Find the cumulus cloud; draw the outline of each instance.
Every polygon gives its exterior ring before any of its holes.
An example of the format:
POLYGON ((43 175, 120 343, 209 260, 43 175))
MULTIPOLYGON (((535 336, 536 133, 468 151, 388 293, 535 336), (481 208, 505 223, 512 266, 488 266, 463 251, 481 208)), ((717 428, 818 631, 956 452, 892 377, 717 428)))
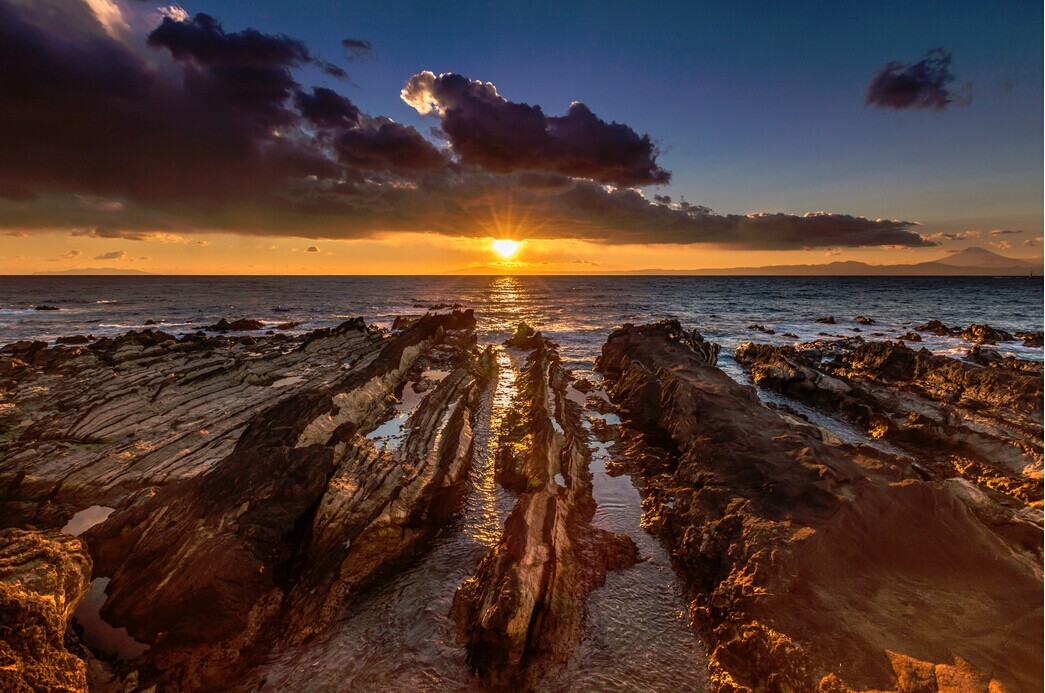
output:
POLYGON ((126 252, 122 250, 117 251, 113 251, 105 253, 95 256, 94 260, 122 260, 126 258, 126 252))
POLYGON ((1024 231, 1020 230, 996 229, 990 231, 989 234, 992 237, 998 237, 1006 235, 1020 234, 1024 231))
POLYGON ((78 257, 83 253, 79 250, 71 250, 67 252, 59 255, 55 260, 70 260, 78 257))
POLYGON ((28 232, 22 231, 9 231, 2 234, 8 237, 19 238, 25 238, 29 236, 28 232))
POLYGON ((313 253, 318 253, 320 249, 316 246, 308 246, 310 247, 306 248, 306 252, 313 253))
POLYGON ((1002 241, 990 242, 990 245, 997 248, 1001 250, 1008 250, 1012 248, 1012 242, 1007 240, 1000 240, 1002 241))
POLYGON ((394 231, 489 237, 511 208, 529 238, 578 238, 607 243, 709 243, 754 248, 788 248, 934 244, 916 233, 912 222, 827 213, 726 215, 664 195, 651 200, 634 187, 667 182, 671 174, 660 166, 654 141, 625 124, 603 120, 581 103, 573 103, 564 115, 548 116, 540 106, 508 101, 492 85, 452 74, 421 73, 410 79, 402 95, 409 105, 436 118, 447 147, 438 146, 415 128, 364 112, 336 89, 302 86, 296 74, 303 69, 329 71, 330 65, 295 38, 248 29, 231 31, 210 15, 147 11, 125 3, 113 7, 142 15, 110 22, 108 26, 153 27, 144 40, 114 35, 84 3, 49 0, 31 3, 0 0, 0 223, 0 227, 19 231, 66 229, 81 237, 179 243, 202 231, 317 238, 361 238, 394 231))
POLYGON ((502 172, 529 170, 553 171, 570 176, 588 178, 605 183, 628 186, 667 183, 671 174, 656 163, 658 152, 649 135, 640 135, 627 125, 601 120, 584 104, 575 101, 563 116, 547 116, 540 107, 510 101, 499 94, 495 86, 452 73, 436 75, 429 70, 412 76, 400 94, 403 100, 422 114, 432 114, 438 117, 454 151, 463 162, 502 172))
POLYGON ((1043 238, 1041 235, 1036 237, 1023 240, 1023 244, 1029 247, 1038 247, 1042 245, 1043 238))
POLYGON ((971 82, 966 82, 956 91, 951 86, 956 78, 950 71, 952 55, 941 47, 927 51, 922 61, 911 64, 896 61, 888 63, 873 75, 868 86, 865 103, 880 108, 899 110, 912 108, 942 110, 954 103, 965 105, 972 101, 971 82))

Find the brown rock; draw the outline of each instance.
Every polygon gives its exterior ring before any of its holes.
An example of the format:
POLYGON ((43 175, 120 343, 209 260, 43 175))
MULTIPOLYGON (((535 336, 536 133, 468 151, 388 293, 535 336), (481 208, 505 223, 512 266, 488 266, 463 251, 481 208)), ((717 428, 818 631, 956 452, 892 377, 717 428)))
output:
MULTIPOLYGON (((302 641, 340 615, 345 596, 407 555, 454 510, 446 499, 462 474, 470 440, 470 417, 486 366, 479 368, 467 352, 458 352, 462 368, 429 393, 406 442, 406 458, 378 451, 364 435, 381 421, 392 393, 401 389, 408 371, 430 350, 458 331, 475 328, 471 314, 428 316, 395 337, 385 340, 375 358, 325 387, 298 391, 251 418, 232 452, 201 474, 130 498, 108 520, 84 533, 96 561, 95 575, 111 577, 101 615, 112 625, 125 626, 135 639, 150 644, 143 671, 172 689, 222 688, 281 636, 292 642, 302 641), (435 509, 445 502, 448 512, 435 509)), ((301 349, 319 345, 309 341, 301 349)))
POLYGON ((4 528, 0 533, 0 691, 87 691, 86 667, 81 659, 65 649, 65 640, 70 617, 90 587, 91 560, 81 540, 55 531, 33 532, 4 528))
POLYGON ((896 651, 930 664, 938 676, 961 658, 961 668, 993 686, 1032 690, 1042 687, 1040 619, 1042 582, 1036 561, 984 525, 972 508, 978 502, 962 481, 920 482, 907 460, 868 448, 825 444, 819 431, 762 405, 753 389, 737 384, 718 369, 705 364, 663 329, 626 327, 611 334, 598 362, 627 426, 653 441, 664 437, 671 442, 663 454, 637 457, 650 519, 696 597, 692 605, 694 621, 708 645, 712 686, 719 690, 896 690, 900 681, 887 653, 896 651))
MULTIPOLYGON (((636 549, 630 538, 592 527, 595 504, 591 491, 590 458, 578 405, 566 396, 569 378, 552 346, 538 341, 519 380, 519 398, 504 432, 507 441, 498 462, 498 479, 520 496, 507 520, 501 540, 481 561, 473 577, 459 587, 452 609, 462 640, 467 644, 470 661, 485 681, 494 685, 527 688, 534 681, 535 666, 567 662, 581 636, 587 595, 604 581, 607 570, 629 566, 636 561, 636 549)), ((539 332, 523 336, 528 340, 540 340, 539 332)))
POLYGON ((1003 330, 995 329, 988 325, 974 324, 960 333, 962 338, 982 344, 993 344, 1000 341, 1013 341, 1014 337, 1003 330))

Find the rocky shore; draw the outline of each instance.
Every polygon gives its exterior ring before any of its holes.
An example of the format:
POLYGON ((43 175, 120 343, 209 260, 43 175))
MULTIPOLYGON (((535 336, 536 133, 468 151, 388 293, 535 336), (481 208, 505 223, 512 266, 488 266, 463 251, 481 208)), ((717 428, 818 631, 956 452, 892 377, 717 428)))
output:
MULTIPOLYGON (((706 646, 710 687, 715 691, 1038 690, 1042 685, 1042 375, 1040 364, 997 355, 991 342, 1041 339, 975 325, 960 332, 979 344, 960 360, 896 342, 847 337, 792 345, 743 344, 734 355, 755 387, 736 382, 718 367, 720 347, 674 321, 621 328, 609 334, 595 368, 604 378, 574 380, 553 340, 523 323, 506 345, 479 346, 473 312, 452 304, 422 315, 398 317, 389 331, 354 320, 296 336, 232 318, 185 337, 148 329, 111 339, 71 334, 57 343, 16 342, 0 349, 0 690, 270 690, 257 672, 271 652, 303 652, 335 631, 373 591, 430 554, 439 537, 454 532, 471 488, 476 437, 494 440, 489 473, 508 501, 499 534, 470 556, 445 591, 454 647, 475 674, 463 688, 541 691, 551 672, 563 673, 593 635, 588 605, 615 575, 645 562, 633 539, 597 521, 596 450, 614 450, 601 475, 629 474, 642 496, 643 524, 665 547, 689 605, 687 620, 706 646), (507 412, 495 427, 484 419, 501 368, 511 372, 507 412)), ((928 322, 917 331, 959 330, 928 322)))
MULTIPOLYGON (((694 341, 675 322, 615 330, 604 345, 599 364, 627 426, 635 431, 631 458, 647 499, 650 522, 670 549, 693 594, 692 617, 708 645, 713 688, 720 690, 1034 690, 1042 684, 1041 508, 995 492, 986 481, 971 481, 956 471, 925 474, 914 459, 869 447, 841 444, 793 414, 764 405, 753 389, 733 381, 687 342, 694 341)), ((982 382, 954 364, 938 362, 931 374, 910 366, 915 357, 880 343, 854 352, 850 366, 894 385, 898 397, 914 378, 924 399, 956 378, 966 398, 985 397, 988 388, 1003 388, 992 369, 982 382)), ((1040 443, 1040 379, 1035 402, 1031 385, 1004 384, 1028 395, 995 415, 1015 426, 1039 424, 1031 443, 1040 443)), ((810 371, 796 385, 816 403, 819 379, 810 371)), ((750 363, 766 349, 746 346, 738 357, 750 363)), ((826 380, 823 391, 846 390, 826 380)), ((993 397, 1011 399, 1013 392, 1001 389, 993 397)))

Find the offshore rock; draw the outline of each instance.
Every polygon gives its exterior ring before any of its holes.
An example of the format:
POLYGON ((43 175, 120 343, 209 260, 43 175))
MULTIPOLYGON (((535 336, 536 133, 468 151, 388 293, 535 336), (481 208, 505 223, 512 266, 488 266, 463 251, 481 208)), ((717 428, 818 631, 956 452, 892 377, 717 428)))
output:
MULTIPOLYGON (((1036 690, 1042 687, 1041 562, 987 526, 981 516, 998 506, 965 480, 921 481, 909 460, 864 447, 825 444, 821 430, 763 405, 752 388, 739 385, 717 368, 708 365, 668 330, 657 326, 625 327, 610 334, 598 363, 628 429, 644 436, 632 454, 646 498, 647 519, 670 550, 694 597, 691 616, 711 652, 709 668, 715 690, 937 690, 956 672, 993 690, 1036 690)), ((894 366, 885 361, 874 366, 888 373, 894 366)), ((871 367, 871 353, 858 362, 871 367)))
POLYGON ((65 646, 69 618, 90 587, 91 560, 83 544, 79 539, 53 531, 39 532, 5 529, 0 531, 0 691, 87 691, 86 666, 81 659, 68 651, 65 646))
POLYGON ((224 318, 222 318, 215 324, 203 329, 210 331, 224 332, 231 331, 254 331, 263 329, 265 325, 262 321, 249 319, 238 319, 231 322, 224 318))
POLYGON ((993 328, 988 325, 973 324, 961 332, 960 336, 965 339, 981 344, 994 344, 1000 341, 1014 341, 1014 336, 1003 330, 993 328))
POLYGON ((587 597, 593 589, 603 583, 607 570, 624 568, 636 562, 636 547, 630 538, 593 527, 591 523, 595 508, 588 468, 590 455, 578 405, 565 395, 570 379, 552 345, 538 333, 521 329, 516 334, 534 346, 520 377, 514 416, 507 421, 497 471, 500 482, 519 496, 507 520, 500 542, 482 559, 474 575, 457 590, 452 609, 461 637, 468 647, 471 663, 487 683, 496 687, 529 688, 542 667, 567 662, 581 637, 587 597))

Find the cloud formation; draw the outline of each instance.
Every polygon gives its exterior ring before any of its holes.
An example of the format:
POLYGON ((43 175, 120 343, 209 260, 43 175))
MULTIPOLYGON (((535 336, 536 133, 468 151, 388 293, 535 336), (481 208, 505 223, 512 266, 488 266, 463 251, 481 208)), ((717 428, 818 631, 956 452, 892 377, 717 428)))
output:
POLYGON ((877 107, 897 110, 906 109, 926 109, 943 110, 952 104, 967 105, 972 100, 971 83, 966 81, 956 92, 950 87, 956 78, 950 71, 952 54, 941 47, 927 51, 922 61, 911 64, 896 61, 888 63, 873 75, 868 86, 865 103, 877 107))
POLYGON ((541 107, 509 101, 500 95, 495 86, 452 73, 436 75, 428 70, 412 76, 400 94, 403 100, 422 114, 437 116, 455 152, 463 162, 499 172, 530 171, 553 171, 568 176, 586 178, 613 185, 630 186, 668 183, 671 175, 656 163, 658 152, 649 135, 640 135, 627 125, 601 120, 584 104, 575 101, 563 116, 546 116, 541 107))
POLYGON ((105 253, 99 255, 94 258, 96 260, 122 260, 126 258, 126 252, 122 250, 117 251, 113 251, 105 253))
POLYGON ((922 235, 923 239, 937 243, 944 241, 963 240, 973 238, 980 238, 982 234, 977 230, 970 230, 959 232, 940 232, 922 235))
MULTIPOLYGON (((412 107, 437 119, 443 144, 389 118, 367 114, 334 87, 300 83, 301 71, 337 78, 339 71, 295 38, 248 29, 231 31, 210 15, 167 12, 162 16, 126 5, 113 6, 142 16, 97 15, 87 3, 73 0, 0 1, 0 228, 15 231, 66 229, 76 236, 175 243, 199 231, 347 239, 397 231, 480 237, 509 232, 530 238, 571 238, 608 243, 709 243, 748 248, 790 248, 933 244, 915 232, 912 222, 829 213, 725 215, 663 195, 651 200, 635 187, 668 182, 671 174, 660 165, 654 140, 625 124, 605 120, 578 102, 560 116, 548 116, 540 106, 508 101, 492 85, 453 74, 420 73, 409 80, 401 95, 412 107), (143 37, 132 33, 148 21, 154 28, 143 37)), ((342 44, 358 56, 370 46, 354 38, 342 44)))

